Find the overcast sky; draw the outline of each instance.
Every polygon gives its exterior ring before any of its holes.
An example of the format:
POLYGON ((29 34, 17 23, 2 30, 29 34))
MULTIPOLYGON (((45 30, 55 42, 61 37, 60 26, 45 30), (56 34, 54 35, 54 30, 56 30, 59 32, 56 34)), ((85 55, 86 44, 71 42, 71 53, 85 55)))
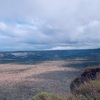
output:
POLYGON ((18 50, 16 51, 25 50, 48 50, 73 49, 80 49, 95 48, 99 48, 100 46, 100 0, 0 0, 0 51, 13 51, 18 50))

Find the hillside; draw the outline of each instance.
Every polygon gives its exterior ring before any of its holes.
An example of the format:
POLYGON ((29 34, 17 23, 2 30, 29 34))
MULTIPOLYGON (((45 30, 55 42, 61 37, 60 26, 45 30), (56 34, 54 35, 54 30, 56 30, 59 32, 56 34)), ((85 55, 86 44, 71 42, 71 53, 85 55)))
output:
POLYGON ((0 100, 27 100, 36 94, 42 92, 40 91, 52 93, 59 95, 65 95, 69 93, 70 91, 70 84, 72 81, 73 80, 80 75, 84 68, 89 67, 93 68, 96 66, 100 66, 100 49, 95 49, 91 50, 70 50, 50 51, 35 51, 11 52, 0 52, 0 96, 0 100))
POLYGON ((12 62, 12 63, 16 62, 21 63, 32 63, 38 61, 58 60, 77 60, 88 61, 86 60, 91 61, 99 61, 100 59, 100 49, 90 49, 86 50, 62 50, 46 51, 27 51, 11 52, 0 52, 0 63, 8 63, 12 62))
POLYGON ((87 68, 82 73, 79 77, 75 78, 70 85, 71 91, 73 94, 78 96, 81 95, 85 96, 88 100, 100 100, 100 65, 99 67, 87 68))

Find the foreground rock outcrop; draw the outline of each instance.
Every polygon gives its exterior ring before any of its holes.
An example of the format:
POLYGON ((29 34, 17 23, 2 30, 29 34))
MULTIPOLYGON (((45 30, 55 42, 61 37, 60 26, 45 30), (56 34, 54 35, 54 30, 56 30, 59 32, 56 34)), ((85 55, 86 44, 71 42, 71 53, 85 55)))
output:
POLYGON ((98 67, 94 67, 90 68, 90 67, 85 69, 84 71, 80 76, 80 77, 75 78, 70 85, 70 88, 73 93, 79 86, 88 82, 91 80, 96 80, 94 79, 100 78, 100 66, 98 67))

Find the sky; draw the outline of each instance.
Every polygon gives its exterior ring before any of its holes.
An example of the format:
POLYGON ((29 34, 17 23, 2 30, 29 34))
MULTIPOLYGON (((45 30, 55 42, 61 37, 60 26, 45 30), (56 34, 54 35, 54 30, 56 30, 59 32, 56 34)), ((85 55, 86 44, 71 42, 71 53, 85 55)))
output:
POLYGON ((59 50, 78 49, 85 49, 100 48, 100 0, 0 0, 0 51, 13 51, 42 50, 59 50))

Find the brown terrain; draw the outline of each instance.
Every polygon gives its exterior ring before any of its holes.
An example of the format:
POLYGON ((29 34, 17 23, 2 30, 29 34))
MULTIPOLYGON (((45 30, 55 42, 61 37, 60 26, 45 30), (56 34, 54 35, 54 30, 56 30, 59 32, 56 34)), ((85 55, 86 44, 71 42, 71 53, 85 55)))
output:
POLYGON ((89 67, 84 70, 81 75, 76 78, 71 82, 70 87, 71 91, 74 92, 75 92, 77 88, 84 84, 85 84, 90 81, 93 80, 97 80, 95 79, 100 80, 100 66, 96 67, 89 67))
POLYGON ((31 65, 17 64, 0 64, 0 100, 28 100, 29 98, 37 93, 42 91, 55 93, 60 95, 68 93, 70 91, 69 87, 71 82, 79 73, 80 72, 79 69, 71 67, 65 67, 68 65, 72 63, 72 61, 64 61, 61 60, 57 61, 46 61, 39 63, 31 65))

